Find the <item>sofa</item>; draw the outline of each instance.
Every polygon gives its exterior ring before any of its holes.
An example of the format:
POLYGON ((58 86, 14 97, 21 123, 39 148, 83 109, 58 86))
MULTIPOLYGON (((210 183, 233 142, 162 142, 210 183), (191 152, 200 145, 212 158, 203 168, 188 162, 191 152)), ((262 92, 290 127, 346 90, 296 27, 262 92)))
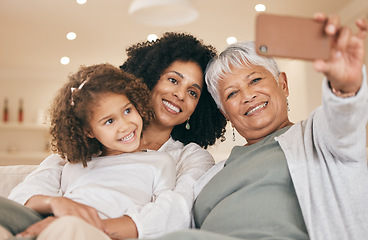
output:
POLYGON ((15 165, 13 166, 0 166, 0 196, 7 197, 12 189, 19 183, 30 173, 37 168, 37 165, 15 165))
MULTIPOLYGON (((14 165, 12 166, 0 166, 0 196, 7 197, 12 189, 18 184, 30 173, 37 168, 37 165, 14 165)), ((367 149, 367 164, 368 162, 368 147, 367 149)))

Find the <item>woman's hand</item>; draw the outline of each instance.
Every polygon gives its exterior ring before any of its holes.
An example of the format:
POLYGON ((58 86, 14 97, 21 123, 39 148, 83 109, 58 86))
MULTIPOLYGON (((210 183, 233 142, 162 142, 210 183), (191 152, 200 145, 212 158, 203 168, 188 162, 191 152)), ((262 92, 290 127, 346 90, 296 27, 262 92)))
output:
POLYGON ((37 236, 51 223, 57 218, 54 217, 48 217, 44 219, 36 223, 35 223, 29 227, 24 231, 16 235, 18 237, 30 237, 37 236))
POLYGON ((327 35, 331 36, 333 39, 331 54, 330 59, 326 61, 320 60, 316 60, 314 63, 314 68, 318 71, 324 73, 327 78, 330 82, 332 88, 344 94, 355 94, 360 88, 362 80, 362 67, 364 63, 365 51, 365 39, 367 35, 368 25, 366 18, 356 20, 356 25, 358 28, 358 32, 354 35, 349 28, 341 26, 339 17, 335 15, 328 17, 321 13, 319 13, 314 16, 317 21, 326 21, 325 31, 327 35))
POLYGON ((79 217, 88 223, 106 232, 105 230, 105 226, 103 222, 100 218, 97 212, 94 208, 88 206, 74 201, 70 199, 63 197, 54 197, 41 195, 37 195, 30 198, 25 205, 44 215, 52 214, 56 217, 60 217, 66 215, 79 217))
POLYGON ((55 197, 50 200, 50 205, 53 213, 55 217, 59 217, 67 215, 79 217, 88 223, 100 229, 105 232, 105 226, 103 222, 99 216, 96 210, 93 208, 83 204, 75 202, 74 201, 64 197, 55 197))

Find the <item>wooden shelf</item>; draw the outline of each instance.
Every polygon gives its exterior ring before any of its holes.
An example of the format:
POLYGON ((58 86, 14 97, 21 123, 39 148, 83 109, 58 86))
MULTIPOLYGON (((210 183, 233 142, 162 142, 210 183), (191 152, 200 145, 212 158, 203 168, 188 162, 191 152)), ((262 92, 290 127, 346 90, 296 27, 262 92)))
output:
POLYGON ((9 122, 5 123, 1 122, 0 125, 0 165, 4 166, 9 165, 37 165, 45 159, 51 153, 44 149, 48 149, 49 139, 49 125, 45 124, 39 124, 32 122, 25 122, 21 123, 15 122, 9 122))
POLYGON ((41 162, 48 156, 52 153, 50 152, 39 151, 35 151, 23 152, 19 151, 19 152, 10 153, 4 152, 0 152, 0 164, 1 166, 12 165, 37 165, 41 162))
POLYGON ((31 123, 24 122, 26 123, 8 122, 10 123, 0 123, 0 130, 43 130, 45 131, 49 129, 49 125, 43 124, 44 125, 39 124, 31 123))

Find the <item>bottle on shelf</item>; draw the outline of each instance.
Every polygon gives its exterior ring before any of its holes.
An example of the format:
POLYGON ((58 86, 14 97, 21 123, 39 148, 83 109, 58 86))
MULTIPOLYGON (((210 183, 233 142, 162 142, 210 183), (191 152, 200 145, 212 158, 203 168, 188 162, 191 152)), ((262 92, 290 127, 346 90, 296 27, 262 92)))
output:
POLYGON ((4 101, 3 114, 3 121, 4 123, 8 122, 9 118, 9 113, 8 104, 8 100, 6 97, 4 101))
POLYGON ((22 97, 19 101, 18 112, 18 122, 21 123, 23 122, 23 100, 22 97))

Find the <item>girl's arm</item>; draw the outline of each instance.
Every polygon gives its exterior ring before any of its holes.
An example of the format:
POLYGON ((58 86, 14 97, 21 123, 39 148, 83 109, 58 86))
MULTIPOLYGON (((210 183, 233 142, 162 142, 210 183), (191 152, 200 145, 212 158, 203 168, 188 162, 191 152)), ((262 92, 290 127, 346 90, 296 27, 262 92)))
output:
POLYGON ((62 159, 59 155, 52 154, 43 161, 36 170, 27 176, 24 181, 14 188, 8 198, 33 209, 41 214, 53 214, 57 216, 71 215, 79 217, 99 228, 104 231, 102 220, 99 218, 95 209, 82 204, 77 203, 69 199, 62 197, 61 186, 61 175, 66 161, 62 159))
POLYGON ((27 176, 22 183, 21 183, 12 190, 8 198, 17 202, 23 205, 33 196, 37 195, 58 196, 62 195, 60 188, 61 188, 61 176, 63 168, 66 163, 59 155, 52 154, 43 161, 38 167, 38 168, 27 176))
POLYGON ((39 195, 35 195, 37 196, 33 196, 30 198, 28 200, 24 205, 34 210, 43 215, 47 215, 52 214, 52 210, 51 205, 50 203, 53 197, 49 196, 39 195))

